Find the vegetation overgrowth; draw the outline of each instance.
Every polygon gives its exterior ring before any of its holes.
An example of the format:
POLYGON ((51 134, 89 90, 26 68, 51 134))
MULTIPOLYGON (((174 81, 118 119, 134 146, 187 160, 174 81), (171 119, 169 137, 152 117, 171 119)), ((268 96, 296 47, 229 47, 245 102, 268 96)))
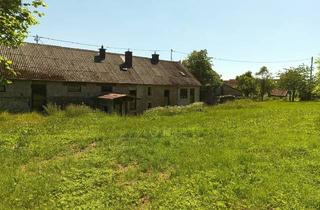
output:
POLYGON ((187 107, 185 112, 182 108, 166 108, 151 110, 144 115, 135 117, 127 117, 111 116, 82 107, 73 106, 64 111, 51 107, 51 112, 46 116, 35 113, 13 115, 6 113, 0 114, 0 161, 1 165, 0 186, 0 209, 159 209, 292 209, 320 209, 320 144, 319 140, 320 106, 317 102, 293 103, 272 101, 259 103, 248 101, 237 101, 214 107, 205 107, 200 104, 187 107))

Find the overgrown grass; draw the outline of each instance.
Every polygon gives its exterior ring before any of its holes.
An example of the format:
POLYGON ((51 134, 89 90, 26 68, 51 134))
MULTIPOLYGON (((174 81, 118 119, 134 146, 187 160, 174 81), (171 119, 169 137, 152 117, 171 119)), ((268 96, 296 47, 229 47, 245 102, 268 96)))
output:
POLYGON ((200 104, 182 109, 177 107, 151 110, 143 116, 135 117, 125 117, 111 116, 81 107, 73 107, 48 116, 43 116, 36 113, 13 115, 6 113, 0 114, 0 209, 149 209, 320 209, 320 143, 319 139, 320 113, 320 103, 298 103, 272 102, 256 103, 248 101, 239 101, 214 107, 204 107, 200 104))

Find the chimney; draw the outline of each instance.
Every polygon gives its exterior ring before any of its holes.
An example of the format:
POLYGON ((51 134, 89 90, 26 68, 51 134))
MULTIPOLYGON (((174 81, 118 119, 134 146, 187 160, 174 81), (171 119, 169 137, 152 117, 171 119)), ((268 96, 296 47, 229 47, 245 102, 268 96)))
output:
POLYGON ((152 54, 151 62, 154 66, 155 65, 159 63, 159 54, 154 53, 155 54, 152 54))
POLYGON ((99 63, 103 61, 104 59, 105 61, 106 55, 106 48, 105 50, 103 46, 101 46, 101 48, 99 50, 99 55, 95 55, 94 58, 94 62, 99 63))
POLYGON ((132 68, 133 64, 133 55, 131 51, 126 51, 125 54, 125 67, 129 69, 130 68, 132 68))
POLYGON ((100 60, 105 60, 106 56, 106 49, 104 49, 103 44, 99 50, 99 54, 100 60))

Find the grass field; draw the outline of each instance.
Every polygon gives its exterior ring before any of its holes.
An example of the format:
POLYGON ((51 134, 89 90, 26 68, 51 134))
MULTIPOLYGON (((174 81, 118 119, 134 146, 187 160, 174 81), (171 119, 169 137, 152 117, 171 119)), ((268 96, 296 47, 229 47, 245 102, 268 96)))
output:
POLYGON ((270 102, 258 103, 243 101, 207 108, 196 107, 188 109, 156 110, 143 116, 122 118, 89 111, 84 108, 77 109, 73 108, 63 112, 58 112, 49 116, 43 116, 35 113, 15 115, 4 113, 0 115, 0 209, 118 209, 277 209, 320 209, 320 103, 304 103, 270 102))

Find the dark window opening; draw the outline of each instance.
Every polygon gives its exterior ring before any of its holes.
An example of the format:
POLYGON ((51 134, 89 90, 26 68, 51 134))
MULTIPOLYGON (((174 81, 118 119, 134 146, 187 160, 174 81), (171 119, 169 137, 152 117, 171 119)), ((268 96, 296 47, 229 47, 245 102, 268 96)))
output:
POLYGON ((164 97, 169 97, 170 93, 170 91, 169 90, 165 90, 164 93, 164 97))
POLYGON ((0 85, 0 92, 6 92, 6 86, 2 85, 0 85))
POLYGON ((191 89, 190 90, 190 103, 194 103, 195 101, 195 89, 193 88, 191 89))
POLYGON ((113 90, 113 86, 111 85, 105 85, 101 86, 101 92, 107 92, 105 93, 109 92, 112 92, 113 90))
POLYGON ((151 96, 152 95, 152 91, 151 87, 148 87, 148 96, 151 96))
POLYGON ((68 89, 68 92, 76 93, 81 92, 81 85, 79 84, 69 84, 67 85, 68 89))
POLYGON ((188 89, 180 89, 180 99, 187 99, 188 97, 188 89))
POLYGON ((134 100, 130 102, 130 105, 129 106, 130 110, 136 110, 137 106, 137 100, 136 99, 137 95, 137 91, 135 90, 130 90, 129 93, 130 96, 134 97, 134 100))
POLYGON ((151 109, 152 108, 152 104, 150 103, 148 103, 148 109, 151 109))

